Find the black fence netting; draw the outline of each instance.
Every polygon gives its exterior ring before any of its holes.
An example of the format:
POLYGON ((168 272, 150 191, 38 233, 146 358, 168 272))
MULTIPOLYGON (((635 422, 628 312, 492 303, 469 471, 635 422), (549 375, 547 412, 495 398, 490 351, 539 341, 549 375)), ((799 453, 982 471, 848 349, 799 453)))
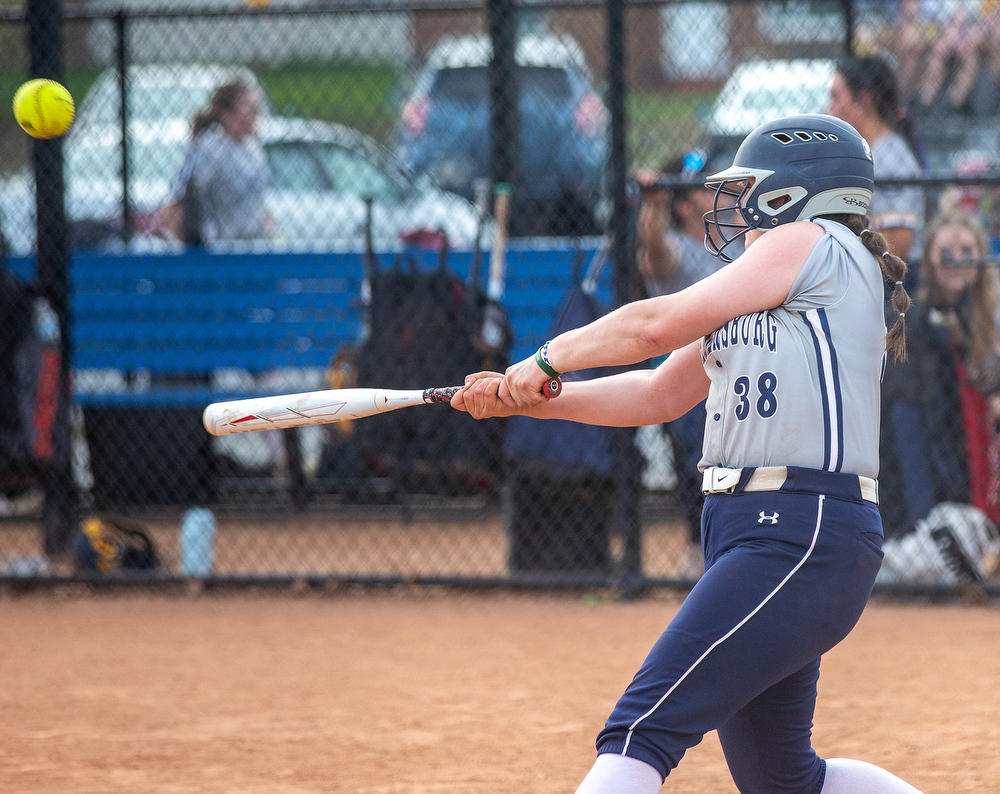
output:
MULTIPOLYGON (((30 1, 0 5, 0 93, 8 99, 29 78, 55 78, 76 98, 75 123, 64 137, 37 141, 20 129, 12 113, 0 114, 0 225, 2 247, 0 383, 7 407, 0 430, 0 579, 38 580, 209 577, 219 580, 409 581, 607 586, 689 585, 700 576, 701 451, 705 406, 669 424, 624 431, 519 417, 478 422, 443 405, 426 405, 350 421, 228 433, 342 410, 343 399, 236 408, 221 436, 206 433, 202 413, 209 403, 341 388, 417 390, 461 384, 467 373, 505 369, 558 333, 598 318, 622 302, 678 290, 721 266, 703 249, 704 176, 729 166, 743 137, 761 122, 793 113, 832 113, 855 125, 872 143, 877 185, 870 214, 910 265, 909 363, 888 365, 883 385, 880 497, 886 540, 881 586, 898 589, 993 588, 998 556, 997 319, 996 251, 1000 250, 1000 19, 990 3, 974 15, 961 4, 806 0, 775 2, 382 2, 329 4, 227 0, 195 4, 30 1)), ((595 370, 566 375, 568 381, 613 373, 595 370)))

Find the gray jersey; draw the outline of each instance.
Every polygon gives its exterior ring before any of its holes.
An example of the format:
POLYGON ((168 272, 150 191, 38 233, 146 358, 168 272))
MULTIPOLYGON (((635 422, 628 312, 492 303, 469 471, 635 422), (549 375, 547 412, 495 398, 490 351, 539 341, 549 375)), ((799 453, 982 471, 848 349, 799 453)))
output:
POLYGON ((711 384, 707 405, 706 430, 700 467, 799 466, 876 477, 878 472, 880 391, 885 335, 883 278, 878 264, 855 234, 836 222, 816 220, 826 232, 809 256, 783 304, 775 309, 737 318, 703 339, 702 356, 711 384))
POLYGON ((261 239, 268 236, 264 195, 270 176, 264 149, 258 139, 250 136, 238 142, 226 136, 217 125, 204 130, 195 140, 190 158, 185 167, 190 169, 190 179, 197 190, 202 202, 204 234, 208 242, 261 239))

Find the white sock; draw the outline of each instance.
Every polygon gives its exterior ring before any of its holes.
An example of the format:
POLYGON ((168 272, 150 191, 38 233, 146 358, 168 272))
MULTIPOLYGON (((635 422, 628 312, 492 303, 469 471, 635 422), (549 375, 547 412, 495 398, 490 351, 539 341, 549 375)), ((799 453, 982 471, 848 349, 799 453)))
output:
POLYGON ((577 789, 576 794, 658 794, 663 782, 658 771, 652 766, 643 761, 625 756, 609 753, 603 753, 598 756, 590 771, 577 789))
POLYGON ((821 794, 920 794, 919 790, 887 771, 875 765, 861 761, 841 758, 826 759, 826 775, 821 794))

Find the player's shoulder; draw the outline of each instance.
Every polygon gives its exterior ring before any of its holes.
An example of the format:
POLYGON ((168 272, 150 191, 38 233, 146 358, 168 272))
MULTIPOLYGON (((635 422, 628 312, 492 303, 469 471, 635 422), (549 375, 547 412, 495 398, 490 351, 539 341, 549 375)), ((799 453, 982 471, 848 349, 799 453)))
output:
POLYGON ((798 221, 784 224, 768 231, 757 241, 762 250, 766 250, 770 253, 783 253, 794 258, 806 258, 813 248, 824 236, 828 232, 822 225, 808 221, 798 221))
POLYGON ((754 284, 766 284, 766 300, 761 305, 765 308, 772 308, 784 302, 806 263, 824 236, 825 230, 817 224, 806 222, 793 222, 770 229, 749 242, 745 252, 731 265, 723 271, 742 281, 736 282, 742 289, 751 290, 754 284))

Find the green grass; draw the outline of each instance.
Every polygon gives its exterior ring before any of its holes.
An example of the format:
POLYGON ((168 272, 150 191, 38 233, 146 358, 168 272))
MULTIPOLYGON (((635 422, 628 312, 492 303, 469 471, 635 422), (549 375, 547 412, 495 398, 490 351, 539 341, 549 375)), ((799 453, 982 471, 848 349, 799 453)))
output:
MULTIPOLYGON (((394 65, 370 64, 354 62, 295 64, 274 68, 254 67, 255 72, 278 113, 282 115, 300 116, 344 123, 379 137, 394 124, 402 97, 395 90, 403 76, 402 68, 394 65)), ((79 103, 82 99, 104 66, 66 68, 62 82, 79 103)), ((26 62, 22 67, 0 69, 0 99, 9 105, 17 88, 28 78, 26 62)))
POLYGON ((711 93, 675 92, 667 94, 634 92, 628 96, 626 102, 629 134, 628 139, 629 151, 633 167, 637 169, 657 169, 665 160, 681 155, 701 142, 702 130, 699 117, 710 105, 715 95, 711 93))
MULTIPOLYGON (((254 65, 254 70, 278 114, 320 119, 340 123, 362 131, 384 145, 389 144, 394 133, 405 92, 408 74, 403 66, 395 64, 374 64, 352 61, 299 63, 270 68, 264 65, 254 65)), ((699 142, 701 131, 698 116, 711 102, 713 94, 690 92, 656 93, 636 91, 627 97, 630 157, 635 168, 656 168, 665 160, 683 153, 699 142)), ((79 103, 103 67, 67 67, 63 82, 79 103)), ((8 109, 16 88, 27 79, 27 63, 17 67, 0 69, 0 100, 8 109)), ((0 116, 0 151, 8 156, 22 148, 11 144, 12 138, 20 133, 9 112, 0 116)))
POLYGON ((371 64, 356 62, 331 62, 311 64, 297 64, 271 69, 254 69, 278 115, 297 116, 335 122, 360 130, 383 144, 388 143, 394 129, 403 97, 400 87, 404 73, 401 67, 390 64, 371 64))

